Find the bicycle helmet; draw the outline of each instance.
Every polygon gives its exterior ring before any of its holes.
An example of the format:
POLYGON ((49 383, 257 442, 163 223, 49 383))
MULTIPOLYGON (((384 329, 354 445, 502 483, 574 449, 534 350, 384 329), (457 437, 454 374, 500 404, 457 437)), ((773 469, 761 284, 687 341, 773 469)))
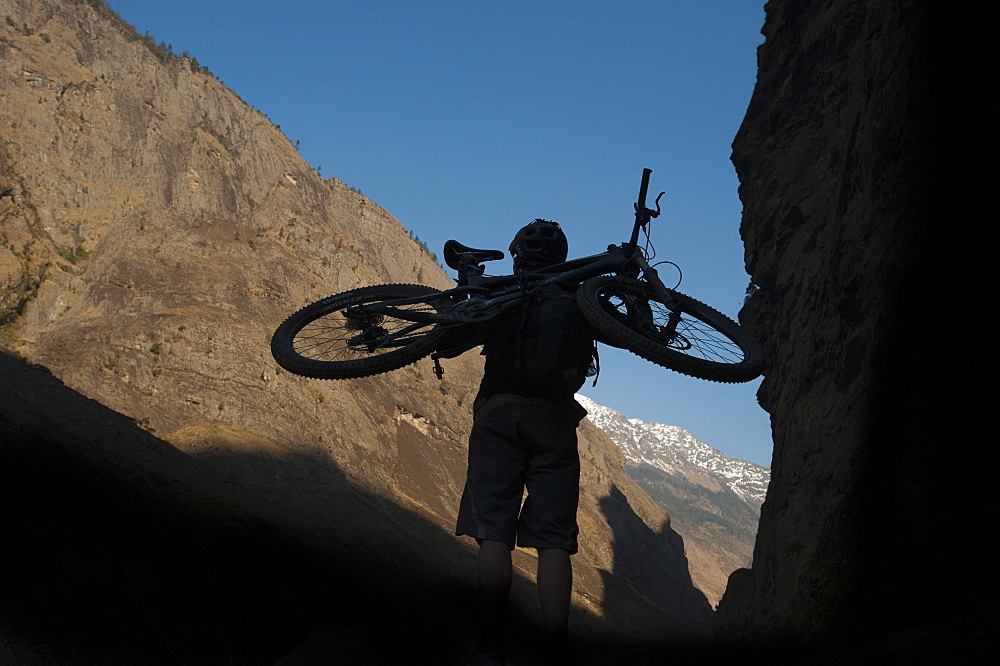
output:
POLYGON ((557 222, 541 219, 535 219, 517 232, 509 247, 509 251, 514 261, 514 269, 534 270, 566 261, 568 250, 567 238, 557 222))

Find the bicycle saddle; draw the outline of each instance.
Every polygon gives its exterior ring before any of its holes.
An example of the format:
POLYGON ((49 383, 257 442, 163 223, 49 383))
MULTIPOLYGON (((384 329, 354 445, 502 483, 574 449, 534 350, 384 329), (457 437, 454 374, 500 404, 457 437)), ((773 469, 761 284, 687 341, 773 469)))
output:
POLYGON ((448 266, 454 269, 459 270, 465 267, 468 263, 473 262, 477 263, 486 261, 503 259, 505 255, 502 251, 498 250, 475 249, 463 245, 454 240, 449 240, 444 244, 443 254, 445 262, 448 266))

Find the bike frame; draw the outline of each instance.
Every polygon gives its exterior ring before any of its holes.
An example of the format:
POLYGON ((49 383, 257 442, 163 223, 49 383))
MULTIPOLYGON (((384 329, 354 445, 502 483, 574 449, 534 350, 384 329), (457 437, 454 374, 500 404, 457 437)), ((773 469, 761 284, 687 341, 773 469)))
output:
POLYGON ((752 336, 724 314, 672 288, 665 287, 653 266, 648 224, 659 215, 659 198, 654 211, 644 205, 651 171, 646 168, 635 207, 635 222, 629 242, 608 246, 604 252, 532 271, 516 270, 513 275, 486 276, 484 267, 488 262, 505 258, 503 251, 471 248, 451 239, 445 243, 443 256, 448 266, 458 271, 457 284, 445 291, 414 284, 386 284, 352 289, 308 304, 284 320, 271 337, 271 354, 281 367, 301 376, 323 379, 345 379, 372 375, 399 369, 429 355, 434 362, 434 373, 441 379, 443 372, 439 359, 452 358, 492 340, 491 333, 509 325, 516 330, 518 320, 546 285, 557 285, 564 291, 574 293, 585 332, 599 343, 625 349, 660 366, 697 378, 730 383, 747 382, 759 376, 764 367, 763 352, 752 336), (641 247, 638 240, 643 231, 647 237, 641 247))
POLYGON ((474 266, 462 276, 466 285, 432 295, 386 301, 348 308, 348 312, 360 317, 385 315, 415 322, 413 326, 397 331, 395 337, 402 338, 423 325, 432 324, 447 326, 477 324, 476 312, 483 313, 482 322, 499 316, 523 303, 535 289, 550 283, 577 284, 594 277, 611 274, 643 279, 666 304, 672 300, 671 291, 664 286, 655 268, 650 266, 637 245, 640 230, 645 228, 652 218, 659 215, 659 200, 663 193, 656 197, 656 210, 647 209, 645 203, 651 169, 644 169, 638 201, 635 205, 636 217, 629 243, 610 245, 605 253, 571 260, 533 271, 521 271, 512 275, 484 277, 482 266, 474 266), (423 312, 399 308, 419 303, 435 305, 437 312, 423 312))

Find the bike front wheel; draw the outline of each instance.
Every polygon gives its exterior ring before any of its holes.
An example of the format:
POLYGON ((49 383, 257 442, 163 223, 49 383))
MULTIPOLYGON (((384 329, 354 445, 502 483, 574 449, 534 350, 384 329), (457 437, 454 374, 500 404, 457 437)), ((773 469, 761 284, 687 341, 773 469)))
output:
POLYGON ((763 367, 763 353, 754 339, 735 322, 709 306, 678 292, 670 291, 667 300, 658 296, 649 284, 638 280, 612 276, 591 278, 582 284, 578 292, 579 307, 602 341, 613 346, 620 347, 661 366, 698 378, 720 382, 737 383, 751 381, 761 374, 763 367))
POLYGON ((327 297, 304 307, 287 318, 276 330, 271 339, 271 354, 281 367, 297 375, 320 379, 347 379, 383 373, 406 366, 434 352, 447 335, 447 331, 433 323, 415 322, 405 318, 405 312, 434 313, 438 309, 426 301, 394 307, 401 315, 368 314, 360 306, 382 302, 438 294, 439 290, 420 285, 392 284, 361 288, 327 297))

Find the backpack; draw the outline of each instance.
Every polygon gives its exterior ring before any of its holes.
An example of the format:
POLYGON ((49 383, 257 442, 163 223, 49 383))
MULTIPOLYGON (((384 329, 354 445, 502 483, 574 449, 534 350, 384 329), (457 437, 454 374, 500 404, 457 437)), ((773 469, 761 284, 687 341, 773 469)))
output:
POLYGON ((575 285, 569 290, 555 282, 537 288, 519 312, 495 327, 484 351, 487 355, 487 382, 497 385, 495 392, 510 392, 552 399, 571 396, 581 387, 587 376, 594 376, 597 372, 597 352, 593 334, 588 323, 577 306, 575 285))

